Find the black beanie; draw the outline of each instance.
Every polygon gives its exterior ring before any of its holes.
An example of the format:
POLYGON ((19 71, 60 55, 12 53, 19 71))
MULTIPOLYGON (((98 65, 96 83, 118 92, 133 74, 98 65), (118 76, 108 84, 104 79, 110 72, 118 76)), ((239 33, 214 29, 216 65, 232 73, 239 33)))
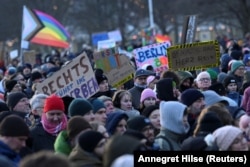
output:
POLYGON ((107 80, 108 80, 106 76, 103 74, 103 70, 101 69, 96 69, 95 72, 95 77, 98 83, 98 86, 102 81, 107 80))
POLYGON ((0 113, 4 111, 9 111, 9 109, 6 103, 4 102, 0 102, 0 113))
POLYGON ((36 81, 34 80, 39 79, 43 78, 42 74, 40 72, 36 71, 31 73, 31 78, 30 76, 31 81, 36 81))
POLYGON ((72 139, 76 136, 82 131, 89 128, 92 129, 89 123, 81 116, 75 116, 71 118, 70 118, 67 125, 67 130, 68 136, 71 140, 72 139))
POLYGON ((233 50, 230 55, 232 59, 239 60, 243 58, 243 55, 242 51, 238 50, 233 50))
POLYGON ((92 131, 87 131, 83 133, 79 136, 78 142, 80 147, 85 151, 90 152, 90 153, 94 151, 95 148, 98 144, 104 137, 100 132, 95 131, 91 130, 92 131))
POLYGON ((171 78, 162 78, 164 79, 160 79, 156 84, 156 89, 157 97, 160 101, 161 100, 167 101, 174 100, 173 89, 173 79, 171 78))
POLYGON ((75 98, 70 104, 68 108, 68 113, 70 117, 72 117, 78 115, 83 116, 92 110, 93 110, 93 106, 92 105, 88 100, 81 98, 75 98))
POLYGON ((226 94, 226 90, 223 84, 218 82, 219 83, 215 83, 211 85, 208 89, 208 90, 212 90, 216 92, 217 94, 221 95, 225 95, 226 94))
POLYGON ((182 91, 181 98, 181 102, 189 107, 190 106, 197 100, 198 100, 198 99, 203 97, 204 99, 204 96, 199 90, 192 88, 188 89, 186 89, 183 93, 182 91))
POLYGON ((135 130, 129 129, 125 131, 123 135, 127 135, 130 136, 139 140, 146 139, 146 137, 142 134, 144 133, 135 130))
POLYGON ((128 121, 127 123, 128 129, 132 129, 138 131, 142 132, 140 131, 144 130, 142 129, 149 125, 152 125, 149 119, 144 116, 138 116, 134 117, 129 120, 128 121))
POLYGON ((143 115, 148 118, 153 111, 159 109, 159 106, 157 105, 151 105, 147 107, 146 107, 143 111, 141 115, 143 115))
POLYGON ((20 136, 29 136, 29 129, 28 127, 22 118, 18 116, 14 115, 11 115, 7 116, 1 121, 0 126, 0 135, 5 136, 17 137, 20 136))
POLYGON ((209 112, 205 114, 201 120, 200 125, 200 131, 210 132, 211 133, 218 128, 222 127, 223 125, 219 117, 216 113, 212 112, 209 112))
POLYGON ((5 83, 5 87, 7 92, 11 92, 11 91, 17 83, 17 81, 15 80, 7 80, 5 83))
POLYGON ((27 98, 27 97, 24 93, 20 92, 12 92, 14 93, 10 93, 7 97, 7 105, 11 111, 12 109, 13 111, 13 109, 19 101, 23 98, 27 98))

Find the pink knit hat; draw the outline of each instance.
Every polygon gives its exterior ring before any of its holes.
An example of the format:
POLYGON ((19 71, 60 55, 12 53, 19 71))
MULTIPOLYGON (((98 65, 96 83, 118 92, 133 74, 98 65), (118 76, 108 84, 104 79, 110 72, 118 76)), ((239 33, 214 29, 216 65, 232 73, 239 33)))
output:
POLYGON ((148 88, 147 88, 143 90, 141 94, 140 102, 142 102, 147 98, 152 97, 156 99, 157 99, 156 94, 152 89, 148 88))
POLYGON ((227 125, 225 126, 224 126, 215 130, 213 133, 214 138, 217 145, 221 151, 228 151, 229 148, 237 137, 243 132, 240 128, 231 125, 227 125))
POLYGON ((155 80, 155 76, 151 76, 153 75, 147 77, 147 86, 149 86, 149 84, 155 80))

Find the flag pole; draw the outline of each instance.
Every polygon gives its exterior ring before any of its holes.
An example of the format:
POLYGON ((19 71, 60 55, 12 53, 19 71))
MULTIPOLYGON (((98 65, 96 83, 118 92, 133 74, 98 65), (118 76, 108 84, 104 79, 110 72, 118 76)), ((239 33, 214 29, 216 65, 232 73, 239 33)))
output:
POLYGON ((23 6, 22 15, 22 22, 21 35, 20 50, 20 56, 19 54, 20 58, 20 60, 22 67, 24 65, 23 50, 22 46, 23 42, 23 36, 24 22, 24 11, 25 5, 23 6))

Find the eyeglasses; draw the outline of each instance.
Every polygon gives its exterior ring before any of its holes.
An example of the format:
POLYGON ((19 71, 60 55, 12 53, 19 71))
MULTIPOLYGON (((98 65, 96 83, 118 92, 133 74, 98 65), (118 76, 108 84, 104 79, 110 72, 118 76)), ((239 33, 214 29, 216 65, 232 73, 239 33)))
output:
POLYGON ((200 78, 199 81, 210 81, 210 78, 200 78))

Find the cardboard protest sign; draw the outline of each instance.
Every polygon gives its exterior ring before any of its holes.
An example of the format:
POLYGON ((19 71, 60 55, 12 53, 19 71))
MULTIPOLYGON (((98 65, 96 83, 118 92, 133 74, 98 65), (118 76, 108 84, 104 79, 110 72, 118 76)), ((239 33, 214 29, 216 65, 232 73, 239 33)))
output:
POLYGON ((200 42, 196 43, 179 45, 173 46, 167 49, 168 50, 169 68, 173 70, 188 70, 188 71, 192 70, 196 70, 206 68, 217 67, 219 64, 220 53, 219 50, 219 45, 217 41, 209 41, 205 42, 200 42))
POLYGON ((68 64, 64 67, 45 80, 36 87, 38 92, 41 92, 48 95, 54 94, 54 93, 59 96, 62 97, 67 95, 76 98, 88 98, 90 97, 99 91, 99 87, 89 60, 85 52, 74 59, 68 64))
POLYGON ((157 72, 161 72, 167 69, 168 69, 168 63, 167 50, 171 45, 169 41, 166 42, 153 44, 139 48, 133 50, 133 55, 134 55, 137 67, 140 68, 144 65, 148 64, 153 66, 155 71, 157 72))
POLYGON ((128 57, 124 55, 118 54, 118 52, 117 48, 111 48, 106 50, 94 53, 94 57, 96 64, 96 68, 101 68, 108 79, 109 84, 112 86, 117 88, 118 87, 122 85, 129 80, 133 78, 133 75, 135 71, 133 67, 130 63, 130 61, 128 57))
POLYGON ((23 51, 23 55, 24 63, 29 63, 33 65, 36 64, 36 51, 34 50, 30 51, 23 51))

